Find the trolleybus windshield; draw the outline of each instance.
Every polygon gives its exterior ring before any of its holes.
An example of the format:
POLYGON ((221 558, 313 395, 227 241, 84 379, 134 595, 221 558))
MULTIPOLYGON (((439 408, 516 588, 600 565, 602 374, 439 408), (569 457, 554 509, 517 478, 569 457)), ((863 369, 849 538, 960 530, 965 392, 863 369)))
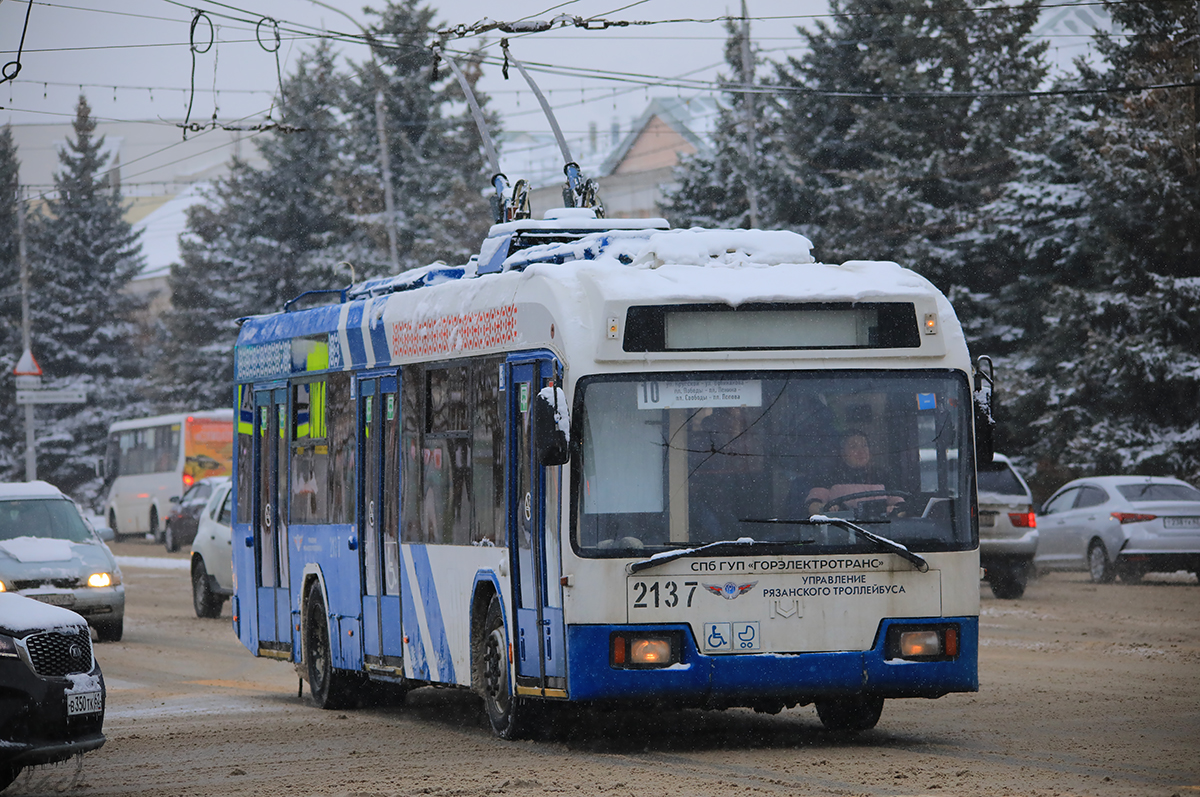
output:
POLYGON ((765 547, 813 554, 878 550, 870 540, 836 524, 797 523, 814 515, 844 518, 915 551, 967 550, 976 546, 970 515, 970 396, 964 375, 948 371, 850 371, 838 372, 683 373, 592 377, 579 382, 575 407, 580 445, 574 480, 574 543, 583 556, 640 556, 727 540, 754 540, 757 554, 765 547))

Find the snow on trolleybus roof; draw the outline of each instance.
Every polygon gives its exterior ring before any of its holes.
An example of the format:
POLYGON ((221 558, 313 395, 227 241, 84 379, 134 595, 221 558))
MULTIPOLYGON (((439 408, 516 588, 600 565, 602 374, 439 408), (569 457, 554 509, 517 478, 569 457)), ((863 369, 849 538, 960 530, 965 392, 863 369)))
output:
POLYGON ((245 382, 313 369, 297 339, 328 344, 328 369, 335 370, 535 347, 564 351, 599 362, 645 362, 650 359, 680 359, 699 349, 723 350, 726 362, 762 357, 764 348, 795 358, 819 358, 827 368, 854 361, 861 368, 865 347, 873 357, 932 358, 971 372, 966 344, 950 301, 925 278, 892 262, 854 260, 837 265, 815 262, 809 239, 789 231, 669 229, 663 219, 598 219, 588 207, 548 211, 546 219, 513 221, 493 226, 478 255, 458 267, 437 263, 388 278, 368 280, 338 292, 341 303, 243 319, 236 351, 236 379, 245 382), (770 323, 796 324, 787 308, 830 312, 799 328, 792 344, 785 335, 776 345, 741 348, 730 343, 691 346, 662 340, 662 331, 639 343, 630 327, 646 320, 664 326, 653 309, 684 305, 705 323, 717 318, 704 310, 774 310, 770 323), (822 337, 808 338, 816 326, 854 324, 857 310, 898 306, 916 325, 893 344, 822 337))

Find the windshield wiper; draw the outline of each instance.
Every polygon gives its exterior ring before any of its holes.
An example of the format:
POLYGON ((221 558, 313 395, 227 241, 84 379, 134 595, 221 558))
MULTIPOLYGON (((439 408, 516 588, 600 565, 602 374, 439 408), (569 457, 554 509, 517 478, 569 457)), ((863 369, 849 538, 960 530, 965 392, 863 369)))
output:
POLYGON ((734 540, 722 540, 699 546, 662 552, 640 561, 632 563, 629 567, 629 572, 634 573, 679 559, 703 554, 728 548, 745 548, 744 554, 768 548, 772 551, 800 544, 811 544, 812 540, 793 541, 787 542, 761 541, 748 537, 742 537, 734 540))
POLYGON ((820 515, 814 515, 806 519, 748 519, 741 522, 789 525, 834 525, 849 530, 874 544, 878 547, 896 554, 913 564, 917 570, 923 573, 928 571, 929 567, 928 562, 921 556, 911 551, 904 545, 888 538, 871 532, 845 519, 820 515))

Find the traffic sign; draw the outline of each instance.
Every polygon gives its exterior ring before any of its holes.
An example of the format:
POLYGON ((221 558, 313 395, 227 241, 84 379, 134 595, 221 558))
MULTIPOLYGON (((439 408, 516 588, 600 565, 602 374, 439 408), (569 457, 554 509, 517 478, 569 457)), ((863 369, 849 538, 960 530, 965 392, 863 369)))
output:
POLYGON ((86 391, 69 389, 52 389, 50 390, 17 390, 16 395, 16 404, 80 403, 86 402, 86 391))
POLYGON ((40 367, 29 348, 26 348, 18 362, 14 368, 13 372, 17 377, 26 376, 32 376, 41 377, 43 373, 40 367))

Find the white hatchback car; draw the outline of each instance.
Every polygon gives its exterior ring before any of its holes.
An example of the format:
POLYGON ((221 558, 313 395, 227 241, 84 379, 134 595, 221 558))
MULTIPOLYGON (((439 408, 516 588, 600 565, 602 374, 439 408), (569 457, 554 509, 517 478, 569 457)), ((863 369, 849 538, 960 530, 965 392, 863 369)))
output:
POLYGON ((233 594, 231 533, 232 511, 232 482, 227 481, 216 488, 200 514, 196 536, 192 544, 191 575, 194 609, 198 617, 218 617, 226 600, 233 594))
POLYGON ((1118 574, 1123 581, 1136 582, 1147 572, 1169 572, 1187 570, 1200 576, 1200 490, 1178 479, 1132 475, 1084 478, 1068 482, 1046 501, 1041 514, 1039 547, 1035 562, 1040 570, 1088 570, 1094 582, 1111 582, 1118 574))

